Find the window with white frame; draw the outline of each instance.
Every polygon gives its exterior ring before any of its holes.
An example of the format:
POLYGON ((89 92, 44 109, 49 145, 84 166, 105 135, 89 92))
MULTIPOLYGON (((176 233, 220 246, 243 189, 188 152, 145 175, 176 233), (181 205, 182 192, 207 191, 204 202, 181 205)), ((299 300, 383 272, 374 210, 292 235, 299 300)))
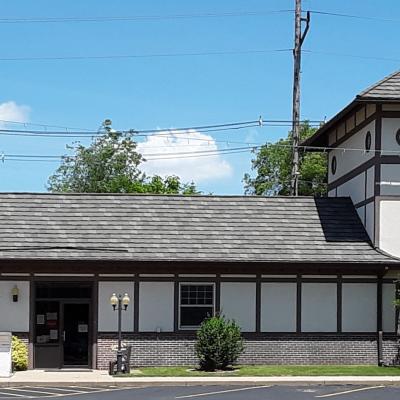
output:
POLYGON ((214 315, 214 283, 180 283, 179 323, 179 327, 182 329, 194 329, 198 327, 204 319, 214 315))

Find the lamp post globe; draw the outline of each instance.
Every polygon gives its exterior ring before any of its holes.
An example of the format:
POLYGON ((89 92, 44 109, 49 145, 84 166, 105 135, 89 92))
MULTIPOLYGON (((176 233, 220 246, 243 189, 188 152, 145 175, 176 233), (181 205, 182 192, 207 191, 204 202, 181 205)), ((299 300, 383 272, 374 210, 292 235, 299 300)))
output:
POLYGON ((122 299, 122 304, 125 310, 127 310, 128 306, 130 302, 130 298, 128 294, 126 293, 125 293, 122 299))
POLYGON ((118 298, 114 292, 110 298, 110 303, 112 306, 114 310, 115 310, 118 304, 118 298))
POLYGON ((114 311, 118 311, 118 339, 117 362, 117 373, 122 373, 123 356, 122 345, 122 311, 126 311, 130 302, 130 298, 128 293, 124 293, 124 295, 113 293, 110 299, 110 303, 114 311))

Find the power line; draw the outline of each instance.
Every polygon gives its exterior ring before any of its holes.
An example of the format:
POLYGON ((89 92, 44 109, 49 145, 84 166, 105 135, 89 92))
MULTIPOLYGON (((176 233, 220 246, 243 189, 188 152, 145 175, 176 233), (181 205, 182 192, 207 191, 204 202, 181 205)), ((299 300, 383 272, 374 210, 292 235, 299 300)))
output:
MULTIPOLYGON (((198 133, 215 132, 244 129, 267 126, 281 127, 292 126, 292 120, 266 120, 260 119, 256 120, 230 123, 211 125, 191 126, 176 128, 141 129, 118 130, 116 133, 127 134, 132 134, 136 136, 143 136, 156 135, 161 137, 164 136, 187 134, 191 131, 198 133)), ((63 131, 47 130, 13 129, 7 129, 0 129, 0 133, 5 135, 9 134, 16 135, 50 136, 53 135, 59 137, 70 137, 72 138, 78 136, 87 137, 100 136, 104 133, 97 131, 76 131, 69 133, 63 131)), ((324 122, 320 120, 304 120, 297 122, 301 125, 307 123, 311 126, 315 125, 318 126, 324 122)))
POLYGON ((254 49, 232 50, 224 50, 196 52, 159 53, 139 54, 125 54, 103 55, 97 55, 89 56, 85 55, 65 56, 44 56, 34 57, 36 56, 28 57, 1 57, 0 61, 52 61, 75 60, 95 60, 118 59, 145 58, 167 58, 172 57, 213 56, 236 55, 261 54, 272 53, 285 53, 290 52, 293 50, 288 48, 281 49, 254 49))
POLYGON ((82 22, 93 22, 134 21, 140 22, 149 21, 184 19, 217 18, 240 17, 254 17, 278 14, 292 13, 294 10, 286 9, 252 11, 223 12, 219 13, 202 13, 180 14, 174 14, 142 15, 120 16, 99 16, 77 17, 25 17, 27 18, 14 17, 0 18, 0 24, 27 23, 59 23, 82 22))
MULTIPOLYGON (((40 122, 25 122, 10 120, 6 120, 0 119, 0 123, 11 124, 17 124, 25 126, 39 126, 47 128, 56 128, 65 129, 66 133, 70 130, 76 130, 87 131, 90 133, 99 131, 95 129, 83 128, 72 127, 63 125, 54 125, 46 123, 40 122)), ((292 120, 282 119, 272 119, 264 120, 263 118, 262 123, 286 123, 291 124, 292 120)), ((326 122, 322 120, 308 119, 304 119, 300 122, 307 123, 305 122, 314 123, 322 123, 326 122)), ((233 125, 239 125, 249 123, 260 123, 260 119, 257 120, 244 122, 233 123, 233 125)), ((200 126, 203 127, 209 127, 226 126, 231 125, 229 123, 225 124, 200 126)), ((181 128, 177 128, 178 130, 189 129, 195 129, 197 126, 190 126, 192 127, 181 128)), ((170 130, 174 128, 168 128, 163 130, 170 130)), ((155 130, 148 130, 147 131, 152 132, 155 130)), ((145 130, 140 130, 138 131, 142 132, 145 130)), ((158 130, 162 130, 160 127, 158 130)))
MULTIPOLYGON (((164 58, 187 57, 219 56, 260 54, 287 53, 291 53, 294 49, 285 48, 280 49, 252 49, 217 51, 192 52, 170 53, 136 54, 96 55, 90 56, 82 55, 65 56, 11 57, 0 57, 0 61, 8 62, 31 61, 80 61, 89 60, 96 61, 118 59, 164 58)), ((346 57, 360 59, 365 59, 379 61, 400 62, 399 58, 393 58, 374 56, 361 55, 346 53, 332 52, 315 50, 307 49, 309 50, 304 49, 303 53, 341 57, 346 57)))
POLYGON ((38 123, 17 121, 0 119, 0 123, 5 124, 17 124, 25 126, 39 126, 43 128, 55 128, 64 129, 68 132, 70 130, 93 131, 94 130, 86 128, 81 128, 66 126, 58 125, 54 125, 43 123, 38 123))
POLYGON ((384 61, 396 62, 400 62, 400 59, 394 58, 381 57, 371 56, 367 56, 354 54, 344 53, 330 52, 314 50, 303 50, 304 53, 313 54, 325 55, 339 57, 347 57, 361 59, 373 60, 384 61))
MULTIPOLYGON (((254 145, 245 147, 241 147, 222 149, 203 150, 190 152, 174 152, 168 153, 164 152, 160 153, 142 153, 142 156, 148 161, 162 160, 171 159, 169 160, 177 159, 192 158, 210 156, 241 153, 248 152, 253 152, 263 147, 272 147, 270 146, 292 149, 294 144, 267 143, 263 145, 254 145)), ((322 152, 325 152, 333 150, 340 151, 343 155, 346 151, 353 152, 361 152, 365 154, 371 153, 377 155, 383 155, 400 156, 400 150, 367 150, 362 148, 342 147, 321 147, 300 145, 297 147, 305 151, 310 150, 322 152)), ((16 154, 0 154, 0 161, 7 161, 11 160, 16 161, 58 161, 67 157, 73 158, 73 155, 50 155, 16 154)))
MULTIPOLYGON (((169 14, 140 15, 122 16, 95 16, 79 17, 75 16, 69 17, 48 17, 44 16, 32 17, 10 17, 0 18, 0 24, 21 24, 26 23, 30 24, 41 23, 49 23, 53 24, 58 23, 100 22, 144 22, 149 21, 172 20, 197 19, 208 18, 255 17, 260 17, 268 15, 287 14, 292 14, 295 10, 291 9, 279 9, 275 10, 248 10, 233 12, 227 12, 215 13, 211 12, 207 13, 169 14)), ((400 19, 387 18, 355 14, 351 14, 312 9, 307 11, 318 15, 371 21, 384 22, 399 23, 400 19)))
MULTIPOLYGON (((187 57, 219 56, 261 54, 286 53, 291 53, 294 49, 286 48, 280 49, 257 49, 227 50, 215 51, 193 52, 161 53, 137 54, 94 55, 90 56, 83 55, 59 56, 5 57, 0 57, 0 61, 8 62, 31 61, 78 61, 91 60, 96 61, 118 59, 164 58, 187 57)), ((399 58, 393 58, 374 56, 360 55, 354 54, 333 52, 314 50, 309 49, 307 50, 303 50, 304 53, 340 57, 346 57, 360 59, 364 59, 380 61, 399 62, 399 58)))
POLYGON ((355 19, 372 21, 385 22, 390 22, 399 23, 400 21, 399 19, 384 18, 368 16, 352 14, 340 13, 323 11, 319 10, 308 10, 313 14, 317 14, 327 16, 341 17, 344 18, 355 19))

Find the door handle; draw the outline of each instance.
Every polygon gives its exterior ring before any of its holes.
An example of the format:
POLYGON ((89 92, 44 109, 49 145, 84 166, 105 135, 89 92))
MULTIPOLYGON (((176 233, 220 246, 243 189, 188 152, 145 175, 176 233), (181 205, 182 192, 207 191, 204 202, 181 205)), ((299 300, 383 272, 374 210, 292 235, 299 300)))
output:
POLYGON ((63 341, 64 343, 66 339, 65 330, 63 332, 63 341))

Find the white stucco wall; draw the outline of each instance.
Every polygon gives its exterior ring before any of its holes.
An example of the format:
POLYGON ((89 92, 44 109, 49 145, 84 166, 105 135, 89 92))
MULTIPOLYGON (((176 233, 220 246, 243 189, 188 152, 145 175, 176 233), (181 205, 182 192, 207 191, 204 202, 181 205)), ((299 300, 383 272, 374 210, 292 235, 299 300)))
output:
POLYGON ((174 282, 140 282, 139 291, 139 331, 148 331, 155 332, 159 331, 164 332, 173 331, 174 327, 174 282))
POLYGON ((222 313, 229 319, 234 319, 240 326, 243 332, 251 332, 255 331, 256 300, 256 284, 251 282, 221 282, 221 293, 220 304, 222 313))
POLYGON ((261 284, 261 331, 266 332, 296 332, 296 309, 297 287, 296 283, 288 282, 283 283, 279 282, 267 282, 261 284))
POLYGON ((377 244, 380 249, 394 256, 400 257, 400 197, 398 197, 390 200, 382 199, 379 202, 379 239, 377 244))
MULTIPOLYGON (((400 164, 382 164, 381 167, 381 195, 400 195, 400 164)), ((400 151, 400 146, 398 146, 398 147, 400 151)))
POLYGON ((99 282, 98 305, 98 330, 101 332, 116 332, 118 329, 117 323, 118 323, 117 311, 113 311, 109 301, 113 293, 122 294, 127 293, 131 300, 128 310, 122 312, 122 330, 126 332, 132 332, 134 327, 134 308, 133 304, 134 298, 134 283, 127 281, 107 281, 99 282))
POLYGON ((365 200, 365 173, 363 172, 341 185, 337 189, 337 196, 339 197, 346 196, 350 196, 354 204, 356 204, 364 200, 365 200))
MULTIPOLYGON (((358 166, 369 160, 374 156, 373 152, 366 153, 363 151, 349 151, 351 150, 344 151, 339 149, 335 149, 329 152, 329 162, 328 181, 329 183, 337 179, 353 170, 358 166), (331 171, 331 161, 333 156, 336 156, 337 162, 337 169, 335 174, 333 175, 331 171)), ((367 132, 371 131, 371 149, 374 149, 375 145, 375 120, 338 146, 340 148, 365 149, 365 137, 367 132)))
POLYGON ((303 332, 337 332, 337 283, 302 283, 302 302, 301 323, 303 332))
POLYGON ((376 332, 377 328, 377 283, 343 283, 342 290, 342 328, 343 332, 376 332))
POLYGON ((30 293, 30 286, 28 281, 0 281, 0 331, 23 332, 29 332, 29 309, 30 299, 29 301, 30 293), (15 285, 19 288, 19 295, 18 302, 13 302, 11 292, 15 285))
POLYGON ((400 130, 400 118, 382 118, 382 138, 381 142, 382 150, 387 152, 386 154, 391 155, 390 151, 396 150, 396 151, 400 150, 400 146, 398 144, 396 140, 396 133, 399 128, 400 130))
POLYGON ((382 328, 384 332, 394 332, 396 328, 395 327, 395 308, 393 304, 396 297, 396 285, 394 284, 384 283, 382 289, 382 328))

